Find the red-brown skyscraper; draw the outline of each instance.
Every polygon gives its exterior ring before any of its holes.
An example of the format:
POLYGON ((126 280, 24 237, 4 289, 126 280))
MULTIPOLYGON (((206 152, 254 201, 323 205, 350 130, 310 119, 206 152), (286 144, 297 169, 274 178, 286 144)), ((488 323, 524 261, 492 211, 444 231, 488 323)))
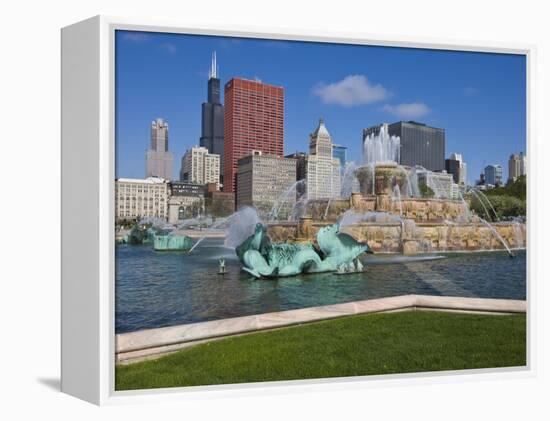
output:
POLYGON ((259 150, 267 154, 283 156, 284 94, 284 88, 239 78, 234 78, 225 84, 224 141, 224 192, 235 192, 236 186, 237 163, 239 159, 251 154, 253 150, 259 150))

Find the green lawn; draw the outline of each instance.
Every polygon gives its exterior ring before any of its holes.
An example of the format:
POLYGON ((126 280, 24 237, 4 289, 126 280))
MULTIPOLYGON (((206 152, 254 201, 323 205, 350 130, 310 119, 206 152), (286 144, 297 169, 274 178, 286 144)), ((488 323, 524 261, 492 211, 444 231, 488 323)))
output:
POLYGON ((406 312, 360 315, 235 337, 198 345, 158 359, 126 365, 118 365, 116 369, 116 390, 270 381, 429 371, 518 366, 526 365, 526 315, 499 316, 436 312, 408 311, 406 312))

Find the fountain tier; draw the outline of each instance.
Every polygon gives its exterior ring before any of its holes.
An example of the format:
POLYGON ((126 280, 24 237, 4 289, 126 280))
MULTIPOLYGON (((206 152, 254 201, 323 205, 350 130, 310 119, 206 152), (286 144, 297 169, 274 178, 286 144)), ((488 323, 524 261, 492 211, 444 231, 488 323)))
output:
POLYGON ((359 183, 360 191, 351 193, 349 197, 342 199, 310 200, 305 207, 305 215, 299 221, 269 224, 268 233, 275 241, 304 243, 314 241, 317 231, 328 224, 341 221, 342 231, 352 235, 360 241, 367 242, 375 252, 390 252, 410 254, 429 252, 495 250, 525 247, 525 225, 517 222, 501 222, 491 225, 480 217, 471 214, 464 200, 441 199, 428 197, 417 197, 418 186, 415 179, 415 171, 391 162, 378 164, 367 164, 354 170, 359 183))
MULTIPOLYGON (((431 222, 416 223, 410 219, 403 222, 361 222, 341 227, 341 231, 350 234, 359 241, 368 243, 374 252, 412 254, 438 252, 505 250, 505 247, 488 226, 483 223, 473 223, 453 224, 442 222, 437 223, 431 222)), ((315 241, 316 233, 323 227, 330 224, 322 221, 314 222, 308 218, 306 225, 301 221, 297 224, 270 224, 267 229, 268 236, 275 242, 300 242, 315 241)), ((526 229, 524 224, 509 222, 490 224, 511 249, 525 248, 526 229)))

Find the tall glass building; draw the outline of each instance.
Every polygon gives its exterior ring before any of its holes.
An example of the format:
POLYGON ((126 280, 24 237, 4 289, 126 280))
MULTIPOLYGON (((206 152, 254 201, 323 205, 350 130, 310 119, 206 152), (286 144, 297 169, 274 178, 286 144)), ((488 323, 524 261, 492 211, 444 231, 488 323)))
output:
POLYGON ((485 180, 485 184, 493 185, 498 186, 502 185, 502 166, 498 165, 489 165, 485 167, 484 172, 485 180))
POLYGON ((340 162, 340 168, 342 169, 345 167, 346 163, 347 151, 347 147, 341 145, 335 144, 333 144, 333 156, 334 158, 338 158, 340 162))
POLYGON ((445 129, 430 127, 425 124, 412 121, 402 121, 388 125, 388 131, 390 136, 400 136, 400 164, 410 166, 420 165, 431 171, 441 171, 445 170, 445 129))

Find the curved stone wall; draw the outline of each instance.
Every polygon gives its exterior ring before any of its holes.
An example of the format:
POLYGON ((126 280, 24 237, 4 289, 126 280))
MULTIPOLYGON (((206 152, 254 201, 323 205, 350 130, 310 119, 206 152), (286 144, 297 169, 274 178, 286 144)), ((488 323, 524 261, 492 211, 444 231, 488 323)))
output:
MULTIPOLYGON (((497 250, 506 249, 502 243, 487 225, 480 223, 453 224, 445 223, 424 222, 417 223, 412 220, 406 220, 402 223, 361 223, 344 227, 340 231, 350 234, 359 241, 366 241, 375 252, 412 254, 433 252, 497 250)), ((330 222, 315 222, 308 218, 305 223, 291 223, 269 224, 267 232, 273 242, 302 242, 307 241, 314 242, 318 230, 330 222)), ((491 225, 504 240, 511 249, 526 247, 526 224, 514 222, 499 222, 491 225)))

